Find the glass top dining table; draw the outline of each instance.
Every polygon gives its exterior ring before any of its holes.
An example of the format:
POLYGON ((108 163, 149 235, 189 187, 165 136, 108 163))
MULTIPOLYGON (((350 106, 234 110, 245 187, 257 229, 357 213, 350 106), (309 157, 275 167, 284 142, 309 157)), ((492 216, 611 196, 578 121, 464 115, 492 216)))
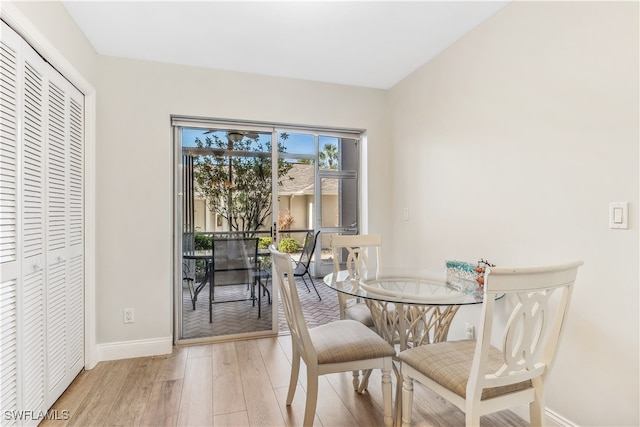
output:
POLYGON ((463 292, 446 284, 444 280, 440 280, 423 277, 394 274, 390 275, 384 275, 377 279, 353 281, 348 278, 348 271, 339 271, 335 279, 333 272, 324 277, 325 284, 339 292, 361 298, 387 302, 420 305, 444 305, 442 306, 477 304, 482 302, 482 292, 463 292))
POLYGON ((461 306, 479 304, 483 300, 481 291, 461 291, 447 284, 444 279, 439 280, 417 275, 390 274, 381 276, 375 279, 358 281, 349 279, 347 270, 325 275, 324 284, 339 292, 362 299, 370 310, 376 330, 384 338, 393 345, 399 345, 400 351, 415 346, 437 342, 446 341, 452 320, 461 306))

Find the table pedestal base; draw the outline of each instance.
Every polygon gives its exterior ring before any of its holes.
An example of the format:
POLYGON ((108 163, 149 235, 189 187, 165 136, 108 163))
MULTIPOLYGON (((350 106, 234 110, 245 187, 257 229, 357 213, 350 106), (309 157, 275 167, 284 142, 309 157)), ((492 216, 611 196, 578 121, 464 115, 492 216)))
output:
POLYGON ((460 306, 410 305, 368 299, 364 301, 370 309, 376 330, 386 341, 393 345, 399 345, 401 351, 416 346, 439 342, 446 341, 451 323, 460 306))
MULTIPOLYGON (((376 330, 386 341, 395 346, 399 346, 400 351, 417 346, 446 341, 451 323, 460 306, 454 305, 441 306, 433 305, 406 305, 402 303, 394 303, 369 299, 364 300, 370 310, 376 330)), ((403 379, 398 366, 394 363, 393 368, 397 379, 394 426, 401 426, 402 406, 401 400, 403 379)), ((368 380, 367 376, 363 381, 368 380)))

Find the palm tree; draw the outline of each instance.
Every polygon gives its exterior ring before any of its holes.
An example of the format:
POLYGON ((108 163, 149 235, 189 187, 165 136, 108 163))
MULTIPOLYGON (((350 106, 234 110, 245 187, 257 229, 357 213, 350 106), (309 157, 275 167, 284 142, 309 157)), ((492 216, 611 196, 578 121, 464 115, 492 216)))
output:
POLYGON ((321 166, 323 166, 329 169, 338 169, 338 149, 337 145, 333 144, 325 144, 323 148, 319 153, 319 161, 321 162, 321 166))

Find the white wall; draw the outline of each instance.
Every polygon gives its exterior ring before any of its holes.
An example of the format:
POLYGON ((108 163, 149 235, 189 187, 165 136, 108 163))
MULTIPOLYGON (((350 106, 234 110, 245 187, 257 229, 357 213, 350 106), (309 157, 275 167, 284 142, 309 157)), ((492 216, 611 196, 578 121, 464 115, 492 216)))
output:
MULTIPOLYGON (((638 425, 639 271, 638 211, 639 179, 638 2, 514 2, 389 91, 394 151, 393 249, 385 249, 385 265, 419 265, 428 270, 442 271, 445 259, 477 260, 482 257, 500 265, 529 265, 582 259, 565 336, 548 388, 547 407, 578 426, 638 425), (608 205, 613 201, 630 201, 630 230, 609 230, 608 205), (401 208, 410 207, 410 221, 401 221, 401 208)), ((477 320, 479 309, 463 311, 457 321, 477 320)), ((462 330, 459 322, 452 334, 462 330)))
MULTIPOLYGON (((385 91, 276 78, 140 61, 100 57, 99 80, 97 169, 97 257, 98 343, 151 339, 161 339, 171 334, 172 192, 172 145, 169 115, 174 114, 368 129, 369 150, 368 167, 373 170, 385 170, 391 166, 386 162, 390 149, 383 120, 385 100, 385 91), (126 307, 135 308, 135 324, 122 324, 122 310, 126 307)), ((384 206, 382 196, 389 191, 389 184, 382 175, 372 174, 370 184, 379 191, 369 196, 369 206, 384 206)), ((385 230, 384 210, 373 208, 369 215, 370 228, 385 230)))

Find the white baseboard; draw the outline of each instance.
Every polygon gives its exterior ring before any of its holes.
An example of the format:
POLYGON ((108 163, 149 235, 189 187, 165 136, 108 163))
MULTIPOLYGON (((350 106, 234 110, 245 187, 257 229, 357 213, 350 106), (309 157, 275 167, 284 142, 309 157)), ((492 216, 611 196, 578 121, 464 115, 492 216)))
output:
MULTIPOLYGON (((549 427, 578 427, 578 425, 571 421, 565 418, 559 414, 553 411, 548 408, 545 408, 544 417, 544 426, 549 427)), ((523 405, 517 407, 511 408, 512 411, 525 420, 529 421, 529 409, 527 405, 523 405)))
POLYGON ((172 352, 172 336, 167 337, 130 341, 97 344, 98 361, 117 360, 122 359, 169 354, 172 352))
POLYGON ((565 418, 559 414, 547 408, 545 410, 545 419, 548 423, 549 426, 572 427, 578 427, 578 425, 571 421, 565 418))

